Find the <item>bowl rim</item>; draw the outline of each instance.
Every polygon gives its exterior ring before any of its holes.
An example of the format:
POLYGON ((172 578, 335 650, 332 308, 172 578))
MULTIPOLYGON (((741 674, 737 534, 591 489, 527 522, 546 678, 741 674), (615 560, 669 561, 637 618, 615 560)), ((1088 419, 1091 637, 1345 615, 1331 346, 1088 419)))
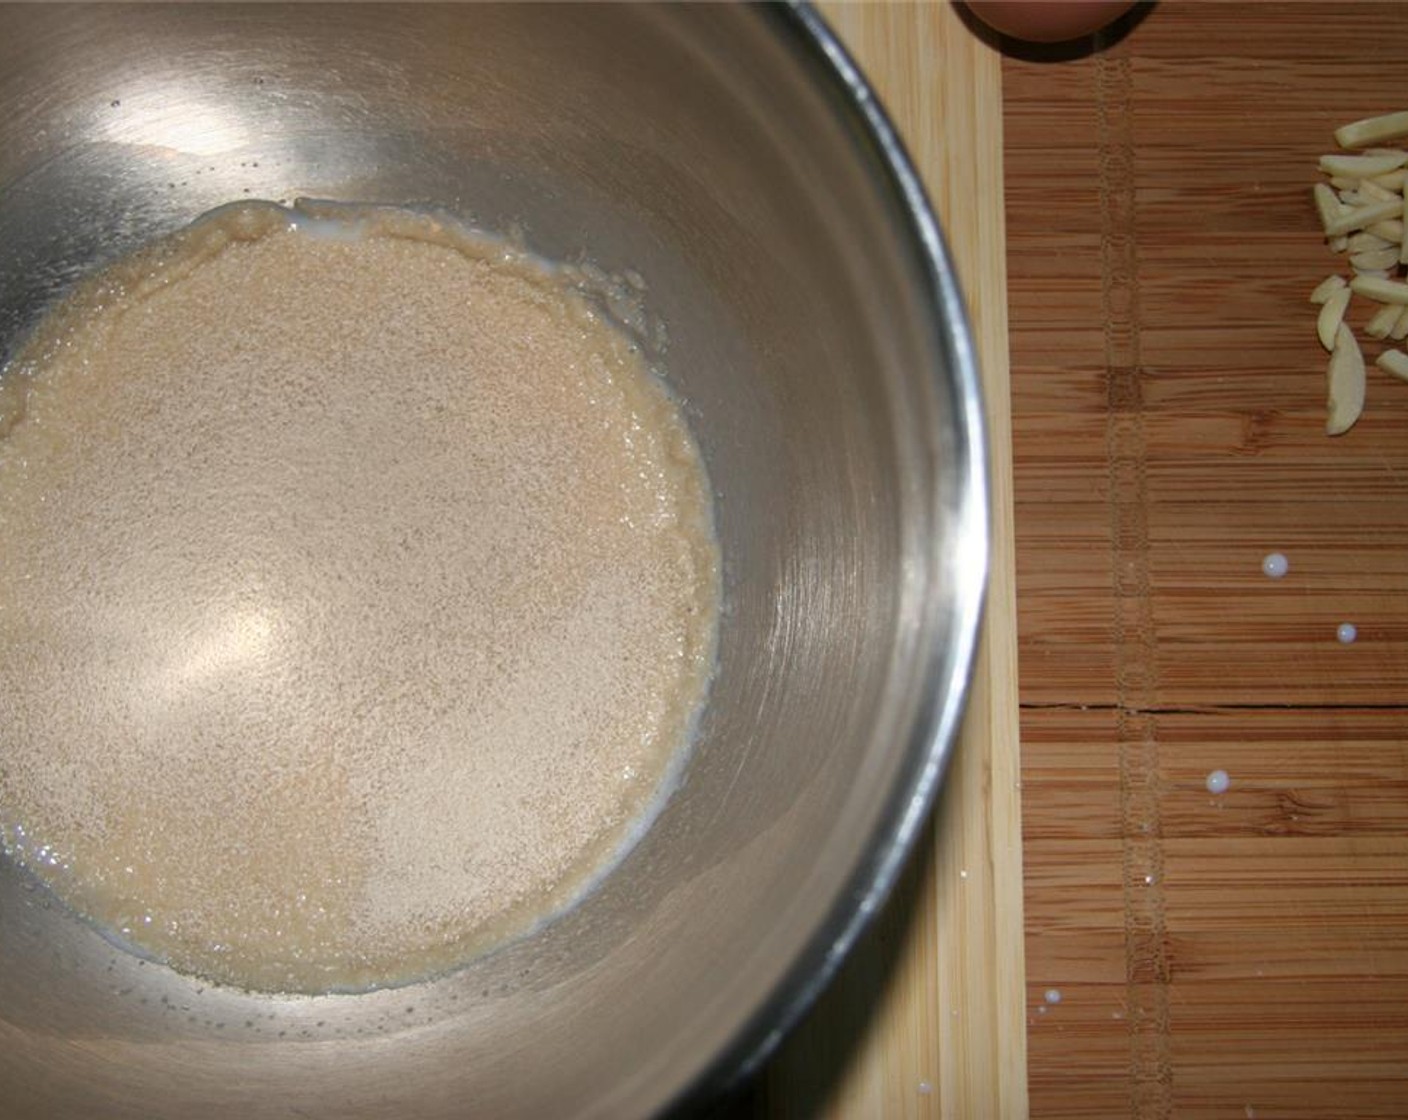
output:
POLYGON ((878 189, 890 195, 903 219, 932 311, 931 322, 953 384, 948 391, 961 407, 956 536, 964 538, 964 554, 953 598, 947 655, 935 659, 941 672, 929 681, 925 702, 877 826, 863 844, 859 862, 829 910, 771 992, 754 1009, 732 1040, 667 1104, 667 1114, 694 1114, 745 1083, 764 1065, 829 984, 855 944, 887 900, 928 821, 953 754, 974 668, 991 552, 987 448, 981 379, 968 313, 945 238, 916 167, 871 84, 811 0, 784 0, 783 4, 755 7, 776 34, 836 97, 837 111, 855 138, 852 154, 873 173, 878 189))

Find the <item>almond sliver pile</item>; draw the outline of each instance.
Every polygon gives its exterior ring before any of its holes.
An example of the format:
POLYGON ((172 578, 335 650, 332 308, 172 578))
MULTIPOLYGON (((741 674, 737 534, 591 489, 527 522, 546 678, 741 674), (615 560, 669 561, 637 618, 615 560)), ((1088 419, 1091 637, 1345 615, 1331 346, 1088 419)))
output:
MULTIPOLYGON (((1329 355, 1326 433, 1335 436, 1350 430, 1361 414, 1365 396, 1365 361, 1360 342, 1347 321, 1352 298, 1357 295, 1376 305, 1361 333, 1378 342, 1401 342, 1408 338, 1408 193, 1408 149, 1385 146, 1408 139, 1408 112, 1396 112, 1355 122, 1336 130, 1335 139, 1344 151, 1321 156, 1319 166, 1326 179, 1314 184, 1313 197, 1329 247, 1347 258, 1351 279, 1331 273, 1311 292, 1311 302, 1318 305, 1317 334, 1329 355)), ((1375 359, 1375 365, 1397 378, 1408 380, 1408 352, 1386 345, 1375 359)))

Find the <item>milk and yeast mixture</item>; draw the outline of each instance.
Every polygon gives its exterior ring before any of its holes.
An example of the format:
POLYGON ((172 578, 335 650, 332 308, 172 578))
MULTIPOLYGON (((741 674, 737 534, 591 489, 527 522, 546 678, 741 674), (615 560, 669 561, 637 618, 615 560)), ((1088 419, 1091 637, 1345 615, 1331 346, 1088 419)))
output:
POLYGON ((629 340, 553 272, 522 254, 425 215, 376 208, 313 221, 270 203, 230 206, 95 277, 49 316, 0 376, 0 828, 6 850, 76 910, 130 945, 183 971, 256 990, 313 992, 374 986, 431 974, 523 931, 576 899, 649 820, 703 700, 712 664, 719 576, 706 477, 683 416, 629 340))

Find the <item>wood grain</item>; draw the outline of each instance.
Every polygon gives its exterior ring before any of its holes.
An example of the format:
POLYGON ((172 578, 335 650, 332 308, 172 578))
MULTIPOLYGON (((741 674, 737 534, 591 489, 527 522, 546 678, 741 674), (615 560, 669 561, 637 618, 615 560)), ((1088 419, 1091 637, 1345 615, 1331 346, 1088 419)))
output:
POLYGON ((1395 4, 1161 4, 1105 50, 1065 59, 1003 59, 1024 790, 1030 1102, 1035 1117, 1402 1117, 1408 1114, 1408 476, 1408 387, 1371 372, 1365 419, 1336 441, 1323 436, 1325 356, 1313 338, 1307 292, 1339 263, 1318 238, 1308 191, 1336 124, 1405 105, 1399 44, 1406 9, 1395 4), (1261 557, 1275 549, 1290 557, 1290 575, 1276 583, 1260 574, 1261 557), (1217 767, 1232 775, 1227 795, 1210 796, 1204 778, 1217 767), (1345 647, 1334 636, 1339 621, 1356 622, 1360 639, 1345 647))
POLYGON ((825 997, 785 1046, 763 1079, 757 1111, 780 1117, 1022 1117, 1026 1114, 1019 767, 1016 705, 1014 575, 1002 179, 1000 57, 970 33, 950 5, 850 5, 833 3, 822 9, 872 79, 922 173, 940 215, 967 296, 984 371, 992 465, 994 551, 986 630, 957 756, 934 820, 894 897, 825 997))

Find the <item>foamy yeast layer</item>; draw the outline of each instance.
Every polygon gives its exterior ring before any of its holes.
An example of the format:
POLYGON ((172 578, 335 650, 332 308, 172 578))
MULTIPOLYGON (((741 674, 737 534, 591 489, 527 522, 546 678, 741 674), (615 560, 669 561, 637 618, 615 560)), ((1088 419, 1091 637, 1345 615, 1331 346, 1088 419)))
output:
POLYGON ((623 337, 548 274, 510 252, 428 219, 385 211, 362 214, 356 238, 295 231, 286 211, 266 204, 228 209, 100 277, 52 315, 0 381, 0 821, 7 847, 77 909, 177 968, 254 989, 315 991, 380 984, 435 972, 524 929, 574 898, 648 812, 706 690, 719 579, 703 468, 679 411, 623 337))

